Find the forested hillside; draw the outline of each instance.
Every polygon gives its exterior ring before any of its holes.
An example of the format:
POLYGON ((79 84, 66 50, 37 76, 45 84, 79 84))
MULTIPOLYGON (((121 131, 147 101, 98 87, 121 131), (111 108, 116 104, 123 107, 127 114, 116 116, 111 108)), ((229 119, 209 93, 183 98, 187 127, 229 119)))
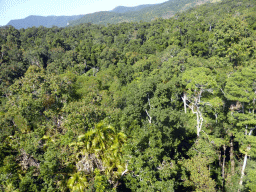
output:
POLYGON ((144 4, 146 5, 141 5, 133 7, 119 6, 115 8, 112 10, 110 11, 112 12, 119 13, 123 13, 133 11, 138 11, 147 7, 154 6, 156 5, 153 4, 144 4))
POLYGON ((208 3, 215 3, 221 0, 170 0, 160 4, 148 5, 143 5, 135 7, 118 7, 111 11, 103 11, 85 15, 85 16, 76 20, 70 21, 70 26, 74 26, 80 24, 86 23, 101 24, 107 25, 108 24, 115 24, 125 22, 141 22, 139 21, 149 22, 158 18, 162 18, 167 19, 174 16, 176 13, 184 11, 201 4, 208 3))
POLYGON ((220 3, 205 4, 176 15, 170 19, 157 19, 151 22, 135 22, 104 25, 86 24, 65 28, 51 27, 53 28, 37 27, 18 30, 11 26, 0 27, 0 190, 9 192, 48 191, 139 191, 143 192, 148 191, 213 191, 256 191, 256 129, 255 109, 256 87, 256 0, 224 0, 220 3))
POLYGON ((42 16, 32 15, 22 19, 11 20, 6 26, 10 25, 19 30, 23 28, 26 29, 30 27, 41 27, 39 26, 48 27, 55 27, 53 26, 61 27, 74 26, 85 23, 102 24, 106 25, 109 24, 115 24, 123 22, 135 22, 144 21, 148 22, 153 20, 157 18, 163 18, 167 19, 175 15, 175 13, 183 11, 195 6, 211 2, 216 2, 221 0, 170 0, 166 2, 159 4, 149 4, 132 7, 119 6, 114 9, 110 11, 102 11, 94 13, 88 14, 69 16, 42 16))
POLYGON ((159 4, 149 4, 132 7, 119 6, 114 9, 110 11, 102 11, 94 13, 88 14, 69 16, 40 16, 32 15, 22 19, 11 20, 6 26, 10 25, 17 29, 26 29, 30 27, 41 27, 39 26, 48 27, 55 27, 53 26, 61 27, 74 26, 85 23, 102 24, 106 25, 109 24, 115 24, 123 22, 138 22, 142 21, 147 22, 151 21, 157 18, 164 18, 166 19, 172 17, 177 13, 202 4, 211 2, 213 3, 221 0, 170 0, 166 2, 159 4))

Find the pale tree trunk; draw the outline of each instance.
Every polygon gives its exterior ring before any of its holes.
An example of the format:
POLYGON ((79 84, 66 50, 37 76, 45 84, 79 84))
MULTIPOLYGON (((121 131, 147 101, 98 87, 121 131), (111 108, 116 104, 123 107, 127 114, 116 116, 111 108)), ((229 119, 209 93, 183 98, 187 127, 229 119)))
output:
POLYGON ((216 121, 215 120, 216 124, 218 122, 217 118, 218 120, 218 115, 219 114, 215 113, 215 117, 216 121))
POLYGON ((224 190, 225 182, 225 167, 226 153, 226 146, 224 143, 223 150, 223 158, 222 167, 222 171, 223 185, 222 186, 224 190))
POLYGON ((197 130, 198 132, 197 136, 198 134, 198 137, 202 129, 203 119, 202 113, 201 112, 198 106, 199 121, 198 124, 199 125, 197 130))
POLYGON ((235 168, 234 153, 234 140, 233 135, 231 135, 230 142, 230 154, 231 168, 231 175, 234 175, 235 173, 235 168))
POLYGON ((126 167, 125 171, 122 172, 121 177, 125 175, 128 171, 128 163, 125 164, 126 167))
POLYGON ((224 180, 225 178, 225 167, 226 153, 226 147, 224 143, 223 150, 223 156, 222 169, 222 176, 224 180))
POLYGON ((184 110, 186 114, 186 106, 187 108, 186 99, 187 101, 186 93, 184 91, 182 99, 184 104, 184 110))
POLYGON ((199 137, 200 133, 200 119, 198 111, 197 110, 196 116, 197 114, 197 134, 199 137))
POLYGON ((199 107, 198 106, 194 106, 194 104, 192 104, 192 106, 186 104, 192 111, 192 113, 196 114, 197 120, 197 127, 196 125, 197 129, 197 135, 199 138, 200 134, 202 127, 203 121, 203 117, 199 107), (196 110, 194 109, 195 107, 196 109, 196 110))
MULTIPOLYGON (((147 113, 149 123, 151 124, 152 122, 152 118, 146 109, 145 108, 146 115, 147 113)), ((148 100, 149 108, 151 109, 150 99, 149 98, 149 94, 148 96, 148 100)))
MULTIPOLYGON (((245 154, 244 160, 242 168, 240 182, 239 183, 240 187, 242 187, 244 174, 247 162, 248 152, 249 152, 251 148, 250 144, 247 148, 247 150, 245 154)), ((251 129, 249 133, 249 137, 251 135, 254 129, 256 129, 256 127, 252 129, 251 129)), ((241 190, 239 188, 238 192, 241 190)))
MULTIPOLYGON (((244 173, 246 166, 247 160, 247 156, 248 156, 246 152, 244 159, 243 165, 241 173, 241 177, 240 180, 239 185, 242 186, 243 180, 242 181, 244 174, 244 173)), ((247 150, 250 150, 250 147, 247 147, 247 150)))
MULTIPOLYGON (((195 115, 196 113, 197 119, 197 127, 196 125, 197 129, 197 135, 199 138, 202 127, 203 121, 203 117, 199 107, 198 106, 194 106, 192 103, 192 106, 187 105, 192 111, 195 115), (195 107, 196 109, 196 110, 194 109, 195 107)), ((199 103, 198 104, 199 106, 199 103)))
POLYGON ((197 96, 193 98, 195 100, 191 101, 187 98, 187 97, 185 93, 184 92, 184 97, 183 95, 182 99, 184 103, 184 109, 186 114, 186 109, 185 105, 186 106, 190 109, 191 109, 192 113, 196 114, 197 120, 197 135, 199 138, 202 127, 203 122, 203 118, 202 114, 200 110, 201 97, 203 90, 200 90, 200 91, 197 96), (185 101, 189 101, 190 105, 186 103, 188 102, 185 101))
POLYGON ((152 118, 149 114, 147 110, 145 108, 145 111, 148 117, 149 124, 153 123, 152 122, 152 118))

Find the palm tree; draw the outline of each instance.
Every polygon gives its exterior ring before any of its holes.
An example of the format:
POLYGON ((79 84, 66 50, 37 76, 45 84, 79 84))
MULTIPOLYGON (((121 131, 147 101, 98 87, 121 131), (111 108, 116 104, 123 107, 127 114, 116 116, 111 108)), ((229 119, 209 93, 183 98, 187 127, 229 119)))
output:
POLYGON ((84 141, 86 149, 86 150, 88 153, 97 155, 99 157, 111 146, 115 137, 115 130, 111 125, 107 125, 103 122, 101 122, 97 124, 94 129, 89 130, 84 136, 85 137, 80 137, 79 140, 84 141))
POLYGON ((125 169, 125 164, 122 159, 122 148, 125 143, 127 138, 125 134, 121 132, 120 132, 116 134, 115 135, 115 136, 111 146, 110 147, 106 152, 104 157, 105 157, 103 161, 106 168, 105 170, 106 174, 109 178, 109 181, 115 186, 119 185, 118 184, 118 178, 120 178, 125 169))
POLYGON ((89 186, 87 181, 86 177, 82 176, 81 173, 77 172, 72 175, 68 181, 67 185, 68 187, 71 191, 72 192, 80 192, 85 191, 88 187, 89 186))
POLYGON ((91 154, 93 154, 99 159, 103 162, 104 169, 105 173, 111 182, 111 184, 115 184, 116 179, 121 175, 125 168, 125 166, 122 160, 122 148, 126 141, 126 136, 125 134, 121 132, 117 133, 114 128, 114 127, 103 122, 101 122, 96 125, 94 129, 89 130, 85 135, 79 136, 78 140, 84 143, 85 147, 85 152, 91 154))

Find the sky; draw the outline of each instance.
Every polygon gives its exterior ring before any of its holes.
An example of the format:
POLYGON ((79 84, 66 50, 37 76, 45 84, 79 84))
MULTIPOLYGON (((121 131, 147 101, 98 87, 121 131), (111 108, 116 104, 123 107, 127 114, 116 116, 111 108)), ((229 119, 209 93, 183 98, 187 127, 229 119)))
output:
POLYGON ((47 16, 54 15, 58 16, 63 15, 69 16, 72 15, 76 15, 92 13, 100 11, 108 11, 113 9, 118 6, 128 6, 128 7, 141 5, 144 4, 156 4, 164 2, 168 0, 128 0, 124 1, 112 0, 46 0, 42 1, 38 0, 0 0, 0 26, 5 25, 11 20, 18 19, 22 19, 28 16, 33 15, 47 16))

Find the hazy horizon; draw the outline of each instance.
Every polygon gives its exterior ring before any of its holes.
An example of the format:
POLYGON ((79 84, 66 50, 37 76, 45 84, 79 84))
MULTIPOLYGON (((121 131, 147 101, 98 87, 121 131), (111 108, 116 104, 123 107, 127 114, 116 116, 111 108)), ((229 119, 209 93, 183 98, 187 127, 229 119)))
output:
POLYGON ((96 12, 103 11, 109 11, 119 6, 133 7, 145 4, 157 4, 162 3, 168 0, 132 0, 125 2, 118 1, 96 0, 89 0, 85 1, 79 0, 58 0, 54 1, 50 0, 46 0, 42 2, 34 0, 2 0, 0 3, 0 26, 6 25, 11 20, 23 19, 27 17, 32 15, 37 16, 63 16, 80 15, 84 15, 96 12))

